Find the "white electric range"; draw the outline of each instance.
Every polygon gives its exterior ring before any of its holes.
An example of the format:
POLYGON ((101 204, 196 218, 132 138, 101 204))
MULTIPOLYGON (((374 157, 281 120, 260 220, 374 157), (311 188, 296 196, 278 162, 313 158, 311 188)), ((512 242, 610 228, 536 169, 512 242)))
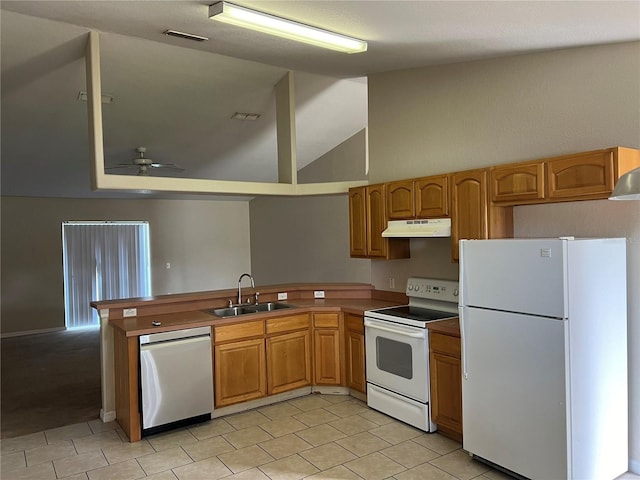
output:
POLYGON ((427 323, 458 317, 458 281, 413 277, 408 279, 406 290, 410 302, 406 305, 366 311, 364 321, 365 331, 367 393, 367 402, 368 406, 427 432, 437 431, 437 426, 431 420, 428 334, 427 323))

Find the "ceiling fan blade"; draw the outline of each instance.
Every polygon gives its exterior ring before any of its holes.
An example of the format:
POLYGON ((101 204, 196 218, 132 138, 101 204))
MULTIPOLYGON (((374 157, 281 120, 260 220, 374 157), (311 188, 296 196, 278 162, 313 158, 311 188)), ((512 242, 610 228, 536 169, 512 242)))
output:
POLYGON ((124 169, 133 168, 138 168, 138 166, 137 165, 129 164, 118 164, 120 165, 105 167, 105 170, 124 169))
POLYGON ((153 163, 152 162, 151 167, 158 168, 165 168, 172 169, 178 171, 184 171, 184 168, 182 168, 174 164, 153 163))

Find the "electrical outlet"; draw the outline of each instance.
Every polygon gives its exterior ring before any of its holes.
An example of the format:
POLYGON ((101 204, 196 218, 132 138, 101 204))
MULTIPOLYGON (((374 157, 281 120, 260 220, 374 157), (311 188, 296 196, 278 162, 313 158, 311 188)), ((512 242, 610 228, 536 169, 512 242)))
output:
POLYGON ((283 300, 287 300, 288 297, 287 292, 279 292, 277 296, 277 298, 279 301, 283 300))
POLYGON ((325 294, 324 290, 318 290, 314 291, 314 298, 325 298, 325 294))
POLYGON ((395 281, 395 277, 389 277, 389 288, 394 289, 396 284, 395 281))
POLYGON ((127 309, 123 309, 123 317, 133 317, 137 315, 137 308, 125 308, 127 309))

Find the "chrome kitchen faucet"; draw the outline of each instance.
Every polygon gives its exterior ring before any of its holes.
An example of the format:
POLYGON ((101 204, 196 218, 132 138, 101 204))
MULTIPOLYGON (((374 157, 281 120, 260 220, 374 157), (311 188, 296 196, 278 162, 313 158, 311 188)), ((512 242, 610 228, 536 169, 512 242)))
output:
POLYGON ((250 279, 251 283, 251 287, 255 289, 255 285, 253 277, 249 274, 248 273, 244 273, 239 277, 238 284, 238 295, 237 304, 240 305, 242 304, 241 283, 242 279, 246 276, 250 279))

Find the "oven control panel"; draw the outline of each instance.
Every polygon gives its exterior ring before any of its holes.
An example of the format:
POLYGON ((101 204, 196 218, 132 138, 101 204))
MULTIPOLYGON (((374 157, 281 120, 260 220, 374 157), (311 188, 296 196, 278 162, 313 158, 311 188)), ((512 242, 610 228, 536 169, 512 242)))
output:
POLYGON ((410 297, 415 297, 427 299, 439 300, 449 302, 458 302, 458 282, 448 280, 412 277, 407 280, 406 295, 410 297))

